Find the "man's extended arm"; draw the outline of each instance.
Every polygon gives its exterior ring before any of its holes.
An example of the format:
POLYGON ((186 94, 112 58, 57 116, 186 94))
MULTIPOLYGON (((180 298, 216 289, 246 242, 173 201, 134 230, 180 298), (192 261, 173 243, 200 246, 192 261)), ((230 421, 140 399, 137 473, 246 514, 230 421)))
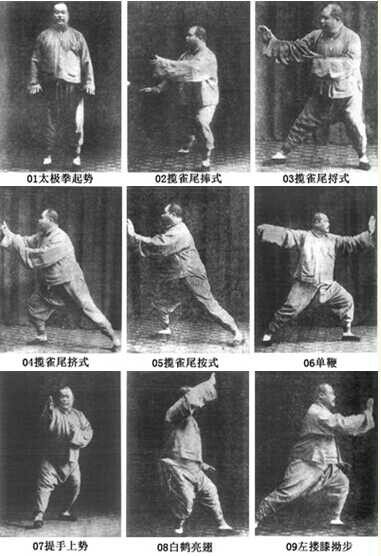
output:
POLYGON ((370 398, 367 402, 366 407, 363 413, 346 417, 338 413, 334 414, 330 413, 329 411, 325 412, 318 416, 318 422, 320 427, 328 432, 332 431, 340 432, 341 434, 353 436, 359 436, 364 434, 375 427, 373 415, 373 399, 370 398))
POLYGON ((370 248, 375 247, 375 242, 376 220, 374 216, 371 216, 369 220, 368 227, 368 231, 366 231, 354 236, 342 236, 336 235, 334 236, 336 249, 341 251, 347 254, 351 254, 357 250, 366 249, 370 248))
POLYGON ((168 409, 164 420, 168 423, 172 423, 180 421, 192 413, 195 408, 200 408, 202 407, 211 401, 217 399, 217 392, 215 386, 215 374, 213 373, 207 380, 190 389, 187 393, 168 409))
POLYGON ((313 31, 302 38, 291 41, 277 39, 270 29, 264 25, 260 25, 257 30, 260 32, 263 44, 263 54, 268 57, 276 60, 276 62, 286 65, 294 62, 299 63, 318 56, 313 50, 317 34, 320 31, 313 31))
POLYGON ((217 62, 215 56, 209 51, 201 51, 191 59, 183 59, 182 55, 179 60, 173 60, 157 56, 153 59, 152 63, 154 67, 154 73, 161 78, 179 82, 199 82, 207 80, 216 75, 217 71, 217 62))
POLYGON ((135 242, 141 247, 147 247, 150 255, 156 255, 165 257, 173 254, 179 251, 179 242, 181 238, 177 230, 172 227, 162 234, 158 234, 152 237, 140 235, 135 232, 132 222, 129 219, 127 225, 128 234, 130 239, 135 242))
POLYGON ((261 225, 257 226, 257 231, 258 235, 262 241, 275 244, 280 247, 289 248, 300 247, 306 232, 302 230, 296 230, 290 229, 283 227, 266 224, 261 225))

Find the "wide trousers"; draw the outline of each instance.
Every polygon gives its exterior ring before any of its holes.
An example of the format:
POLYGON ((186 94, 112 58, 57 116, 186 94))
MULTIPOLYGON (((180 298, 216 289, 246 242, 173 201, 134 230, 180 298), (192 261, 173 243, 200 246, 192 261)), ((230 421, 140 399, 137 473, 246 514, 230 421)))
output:
POLYGON ((207 277, 201 276, 188 276, 184 278, 172 280, 159 280, 154 291, 153 306, 158 312, 163 325, 168 326, 171 313, 181 304, 181 300, 188 291, 206 310, 209 314, 223 326, 231 331, 235 332, 236 326, 235 321, 227 311, 221 307, 212 294, 210 285, 207 277))
POLYGON ((54 466, 49 460, 45 459, 41 462, 37 484, 34 513, 36 514, 40 512, 44 514, 48 506, 51 494, 58 485, 65 485, 66 489, 66 498, 65 505, 63 509, 69 511, 77 499, 80 493, 81 481, 81 474, 78 462, 68 462, 64 465, 54 466))
POLYGON ((62 80, 56 80, 47 82, 42 85, 45 102, 46 106, 45 119, 43 123, 43 140, 46 154, 51 154, 55 147, 60 136, 65 148, 71 151, 72 156, 79 155, 83 144, 84 106, 83 94, 80 84, 69 83, 62 80))
POLYGON ((204 106, 200 107, 192 104, 187 104, 189 105, 181 106, 182 116, 183 143, 183 147, 189 147, 192 145, 196 138, 199 140, 203 156, 208 155, 210 151, 214 149, 214 136, 211 127, 211 123, 216 109, 216 105, 204 106))
POLYGON ((296 318, 311 302, 314 306, 325 305, 337 316, 343 325, 349 324, 353 321, 354 311, 354 304, 352 295, 348 292, 339 284, 335 282, 318 287, 310 283, 295 281, 284 304, 275 313, 268 327, 270 332, 274 333, 291 320, 296 318))
POLYGON ((300 497, 305 497, 321 491, 326 495, 330 505, 330 515, 333 517, 339 517, 343 509, 349 490, 349 481, 346 475, 341 471, 337 465, 331 464, 324 469, 314 464, 300 460, 296 460, 289 463, 282 481, 278 488, 273 491, 261 501, 256 512, 256 518, 258 522, 281 509, 284 506, 300 497))
POLYGON ((360 90, 351 97, 334 99, 314 93, 308 100, 302 111, 293 124, 290 130, 287 138, 283 146, 283 150, 287 153, 302 143, 308 135, 325 124, 332 123, 338 121, 343 121, 345 125, 348 136, 355 150, 359 156, 365 155, 367 146, 366 129, 363 116, 362 99, 362 94, 360 90))
POLYGON ((217 522, 223 520, 223 514, 216 486, 201 469, 200 465, 195 462, 181 462, 168 458, 159 459, 159 473, 161 485, 164 493, 168 501, 171 511, 176 518, 184 520, 190 517, 196 498, 203 507, 210 509, 217 522))

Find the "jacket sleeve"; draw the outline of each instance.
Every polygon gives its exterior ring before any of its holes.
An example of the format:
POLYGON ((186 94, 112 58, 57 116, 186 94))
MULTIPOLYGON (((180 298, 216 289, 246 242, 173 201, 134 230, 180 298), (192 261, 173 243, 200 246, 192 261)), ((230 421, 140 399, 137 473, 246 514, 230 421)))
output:
POLYGON ((154 72, 157 76, 178 82, 199 82, 204 81, 214 76, 217 70, 217 62, 213 53, 206 52, 208 53, 201 52, 200 54, 195 56, 191 59, 187 59, 171 60, 166 58, 158 57, 154 63, 154 72))
POLYGON ((302 243, 305 236, 306 232, 302 230, 296 230, 290 229, 283 227, 265 224, 257 226, 257 232, 259 236, 262 241, 275 244, 280 247, 289 248, 300 247, 302 243))
POLYGON ((90 54, 87 43, 84 37, 81 34, 81 81, 84 86, 91 86, 95 88, 94 74, 93 67, 90 54))
POLYGON ((174 254, 178 252, 181 248, 181 238, 178 232, 170 228, 164 233, 156 235, 152 237, 136 236, 137 240, 141 242, 145 254, 161 256, 166 257, 174 254))
POLYGON ((343 236, 335 235, 335 245, 336 249, 346 254, 351 254, 358 250, 362 250, 371 248, 375 247, 375 237, 367 231, 354 236, 343 236))
POLYGON ((93 435, 93 430, 89 422, 85 416, 81 411, 79 417, 80 424, 78 428, 76 428, 71 439, 71 444, 76 447, 80 448, 84 448, 91 442, 93 435))
POLYGON ((193 388, 168 409, 165 418, 166 423, 171 423, 179 421, 192 414, 195 408, 200 408, 217 398, 217 393, 214 385, 209 378, 208 380, 201 383, 193 388))
POLYGON ((365 410, 362 414, 348 416, 346 417, 338 413, 334 414, 327 412, 318 416, 319 426, 328 431, 339 432, 344 435, 355 436, 359 436, 365 434, 375 426, 373 416, 369 410, 365 410))
POLYGON ((39 71, 42 54, 41 53, 41 48, 42 44, 41 35, 39 35, 36 40, 33 51, 30 64, 30 71, 29 88, 40 83, 39 78, 40 80, 39 71))
POLYGON ((267 57, 275 59, 275 61, 284 65, 288 65, 291 63, 300 63, 305 61, 305 60, 313 58, 316 54, 313 50, 317 34, 315 30, 301 38, 294 41, 280 40, 274 36, 263 48, 263 54, 267 57))
POLYGON ((29 268, 48 268, 74 251, 70 242, 61 237, 55 238, 50 246, 41 248, 37 247, 29 247, 29 245, 35 245, 37 236, 23 237, 12 232, 7 235, 11 240, 10 246, 17 252, 23 264, 29 268))

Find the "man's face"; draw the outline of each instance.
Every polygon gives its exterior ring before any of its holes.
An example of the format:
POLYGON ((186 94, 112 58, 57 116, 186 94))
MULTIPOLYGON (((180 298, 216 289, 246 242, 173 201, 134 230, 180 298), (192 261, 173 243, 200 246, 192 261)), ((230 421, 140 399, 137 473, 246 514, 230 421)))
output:
POLYGON ((196 35, 196 28, 194 27, 190 27, 186 35, 185 40, 186 44, 192 49, 196 48, 197 47, 199 43, 199 39, 196 35))
POLYGON ((70 388, 65 387, 59 391, 58 398, 58 404, 60 408, 64 410, 68 410, 72 408, 74 399, 73 394, 70 388))
POLYGON ((328 6, 321 11, 320 16, 320 23, 322 30, 328 34, 335 33, 340 25, 340 21, 331 15, 332 7, 328 6))
POLYGON ((46 209, 45 211, 43 211, 38 221, 38 229, 39 227, 40 231, 45 232, 49 230, 52 225, 52 221, 48 218, 46 209))
POLYGON ((63 4, 59 3, 54 6, 53 13, 53 23, 59 27, 63 27, 67 25, 69 20, 69 15, 68 10, 65 4, 63 4))
POLYGON ((336 396, 332 386, 328 385, 325 385, 325 387, 324 392, 321 393, 319 397, 321 402, 328 408, 334 408, 335 406, 335 402, 336 396))
POLYGON ((324 214, 320 214, 320 219, 315 221, 313 226, 315 229, 324 233, 329 233, 330 229, 330 223, 329 218, 324 214))
POLYGON ((170 205, 167 205, 164 210, 161 216, 161 220, 164 225, 171 225, 175 223, 176 221, 175 216, 170 213, 169 210, 170 205))

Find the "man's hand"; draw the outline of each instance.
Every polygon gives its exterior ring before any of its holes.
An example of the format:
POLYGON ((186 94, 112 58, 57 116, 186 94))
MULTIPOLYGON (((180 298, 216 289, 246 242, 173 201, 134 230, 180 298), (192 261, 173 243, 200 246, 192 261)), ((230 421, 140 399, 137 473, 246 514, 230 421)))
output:
POLYGON ((146 87, 139 89, 140 94, 141 93, 148 94, 153 93, 155 92, 153 87, 146 87))
POLYGON ((40 84, 35 84, 37 85, 32 85, 28 88, 29 94, 33 95, 33 96, 38 94, 38 93, 42 92, 42 88, 40 84))
POLYGON ((209 380, 211 383, 211 384, 215 385, 216 383, 216 381, 215 372, 212 372, 209 378, 209 380))
POLYGON ((372 215, 369 219, 368 226, 369 233, 372 235, 375 233, 376 229, 376 218, 373 216, 372 215))
POLYGON ((216 472, 216 468, 208 464, 203 462, 201 466, 202 470, 203 471, 209 473, 211 472, 214 473, 216 472))
POLYGON ((10 232, 10 230, 6 222, 7 221, 3 221, 3 222, 0 228, 3 234, 5 235, 10 232))
POLYGON ((374 404, 374 400, 373 398, 369 398, 366 403, 366 409, 372 413, 373 413, 374 404))
POLYGON ((95 86, 93 85, 86 85, 84 89, 84 90, 87 95, 94 96, 95 94, 95 86))
POLYGON ((131 220, 129 219, 127 219, 127 232, 130 237, 134 237, 135 235, 135 231, 134 226, 131 220))
POLYGON ((258 28, 258 32, 260 33, 262 41, 266 44, 272 39, 276 37, 274 35, 272 32, 267 26, 263 25, 259 25, 258 28))

